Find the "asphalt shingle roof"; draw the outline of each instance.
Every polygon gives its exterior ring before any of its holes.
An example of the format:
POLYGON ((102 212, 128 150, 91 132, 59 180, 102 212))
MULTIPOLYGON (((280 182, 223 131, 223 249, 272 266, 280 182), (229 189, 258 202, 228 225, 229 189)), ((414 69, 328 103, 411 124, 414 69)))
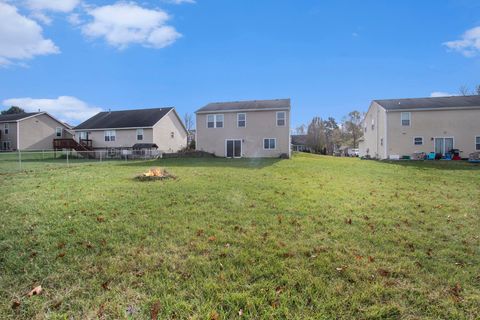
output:
POLYGON ((196 111, 197 113, 217 111, 249 110, 275 109, 290 109, 290 99, 277 99, 273 100, 259 100, 245 101, 225 102, 221 102, 211 103, 201 108, 196 111))
POLYGON ((417 109, 431 109, 454 108, 463 108, 476 107, 480 108, 480 95, 473 96, 460 96, 442 97, 422 98, 400 99, 373 100, 387 110, 417 109))
POLYGON ((169 107, 167 108, 143 109, 119 111, 113 111, 101 112, 77 126, 76 125, 75 130, 90 129, 102 129, 125 128, 134 128, 151 127, 166 115, 170 111, 174 108, 169 107))
POLYGON ((43 113, 41 112, 33 112, 31 113, 22 113, 16 114, 0 115, 0 122, 7 122, 20 120, 25 118, 39 114, 43 113))

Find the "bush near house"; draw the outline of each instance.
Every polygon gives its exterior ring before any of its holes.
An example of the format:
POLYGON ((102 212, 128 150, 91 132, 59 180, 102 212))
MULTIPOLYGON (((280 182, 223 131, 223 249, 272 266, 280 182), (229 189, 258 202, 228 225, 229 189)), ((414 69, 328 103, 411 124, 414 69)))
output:
POLYGON ((332 319, 474 319, 480 317, 479 231, 480 221, 480 172, 478 166, 448 162, 429 163, 407 162, 385 163, 347 158, 335 158, 297 154, 292 160, 260 159, 172 159, 130 163, 124 162, 95 164, 1 175, 2 209, 0 213, 0 313, 3 318, 28 319, 100 318, 219 319, 245 318, 332 319), (133 177, 155 166, 166 168, 178 179, 138 183, 133 177), (35 290, 39 295, 26 296, 35 290))

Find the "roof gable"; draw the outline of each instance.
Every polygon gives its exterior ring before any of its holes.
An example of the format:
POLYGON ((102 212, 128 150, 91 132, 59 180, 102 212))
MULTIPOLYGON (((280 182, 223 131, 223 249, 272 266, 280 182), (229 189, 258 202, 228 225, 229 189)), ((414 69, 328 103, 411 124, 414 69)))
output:
POLYGON ((169 107, 167 108, 143 109, 132 110, 114 111, 101 112, 77 126, 76 125, 75 130, 90 129, 105 129, 138 128, 152 127, 168 113, 174 108, 169 107))
POLYGON ((388 111, 405 110, 412 110, 449 109, 480 108, 480 95, 476 95, 474 96, 461 96, 441 97, 421 98, 399 99, 373 100, 373 101, 388 111))
POLYGON ((289 110, 291 105, 290 99, 277 99, 273 100, 257 100, 245 101, 225 102, 221 102, 211 103, 197 110, 196 113, 205 113, 219 111, 224 111, 226 112, 254 110, 254 111, 269 110, 277 110, 282 109, 289 110))

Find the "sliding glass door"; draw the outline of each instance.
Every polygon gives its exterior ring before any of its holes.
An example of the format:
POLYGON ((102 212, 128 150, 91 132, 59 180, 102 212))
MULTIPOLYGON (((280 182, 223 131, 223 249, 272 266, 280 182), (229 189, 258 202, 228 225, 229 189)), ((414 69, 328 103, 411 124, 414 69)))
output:
POLYGON ((447 153, 451 153, 451 150, 454 149, 454 141, 453 137, 437 137, 439 138, 434 138, 435 152, 435 153, 444 155, 447 153))

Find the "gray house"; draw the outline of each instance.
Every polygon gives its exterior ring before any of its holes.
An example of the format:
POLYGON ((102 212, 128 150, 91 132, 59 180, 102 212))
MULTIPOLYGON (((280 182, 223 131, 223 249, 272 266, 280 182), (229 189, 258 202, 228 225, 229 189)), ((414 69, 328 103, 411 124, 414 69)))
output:
POLYGON ((433 152, 440 156, 444 156, 454 149, 459 149, 464 157, 468 157, 469 154, 480 150, 480 95, 474 96, 460 96, 429 98, 373 100, 363 122, 364 137, 359 146, 361 156, 368 156, 381 159, 396 159, 403 156, 411 156, 416 154, 433 152))
POLYGON ((75 139, 80 143, 88 146, 92 149, 157 149, 163 152, 175 152, 187 146, 187 131, 183 123, 174 108, 169 107, 167 108, 139 109, 135 110, 111 111, 101 112, 89 119, 74 128, 75 134, 75 139))
POLYGON ((51 150, 55 139, 72 138, 71 128, 66 124, 58 120, 46 112, 34 112, 32 113, 27 113, 0 115, 0 150, 4 151, 21 150, 51 150))
POLYGON ((277 100, 263 100, 211 103, 196 111, 196 149, 212 153, 218 156, 231 158, 252 157, 278 157, 282 155, 290 156, 290 99, 279 99, 277 100))

